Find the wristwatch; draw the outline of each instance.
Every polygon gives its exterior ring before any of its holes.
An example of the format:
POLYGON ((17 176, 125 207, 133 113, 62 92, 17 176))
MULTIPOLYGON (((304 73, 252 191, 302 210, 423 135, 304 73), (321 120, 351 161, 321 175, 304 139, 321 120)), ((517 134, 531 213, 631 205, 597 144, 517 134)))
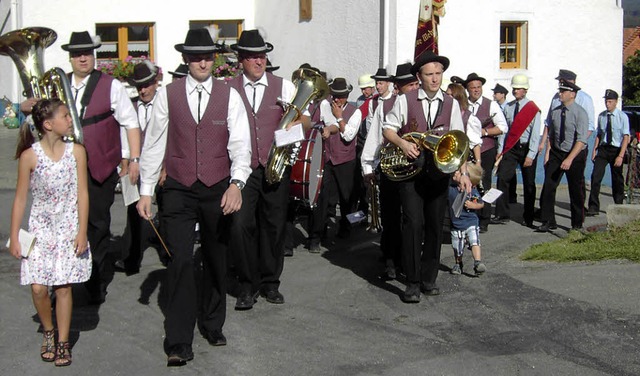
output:
POLYGON ((245 187, 245 183, 238 179, 232 179, 230 183, 233 184, 235 184, 240 191, 245 187))
POLYGON ((129 161, 131 163, 139 163, 140 159, 139 157, 134 157, 136 158, 130 158, 129 161))

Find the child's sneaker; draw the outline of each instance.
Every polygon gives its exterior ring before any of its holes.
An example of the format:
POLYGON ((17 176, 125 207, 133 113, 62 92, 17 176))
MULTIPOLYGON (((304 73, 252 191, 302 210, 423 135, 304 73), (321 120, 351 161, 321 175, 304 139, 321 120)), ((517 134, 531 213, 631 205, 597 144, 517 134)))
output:
POLYGON ((486 265, 479 260, 475 260, 477 261, 474 261, 474 270, 475 274, 479 275, 484 273, 485 272, 486 272, 486 265))
POLYGON ((450 274, 456 275, 460 275, 462 272, 461 266, 459 264, 455 264, 452 268, 450 272, 450 274))

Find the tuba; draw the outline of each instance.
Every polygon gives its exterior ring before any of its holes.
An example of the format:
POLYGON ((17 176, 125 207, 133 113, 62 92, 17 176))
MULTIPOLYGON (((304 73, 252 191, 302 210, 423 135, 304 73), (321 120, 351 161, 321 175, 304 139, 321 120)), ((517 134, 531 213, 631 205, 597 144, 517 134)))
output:
MULTIPOLYGON (((442 173, 449 174, 458 170, 467 159, 469 155, 469 142, 465 133, 458 130, 453 130, 439 136, 429 132, 422 133, 418 132, 411 132, 403 135, 402 139, 415 143, 421 149, 429 151, 433 154, 433 160, 435 165, 442 173)), ((400 147, 393 145, 389 145, 382 148, 380 162, 381 170, 391 181, 401 181, 409 179, 417 175, 422 169, 422 164, 424 164, 424 159, 409 160, 400 147)))
POLYGON ((68 77, 61 68, 53 68, 48 71, 44 72, 44 59, 43 54, 45 49, 55 42, 57 38, 55 31, 44 27, 32 27, 12 31, 0 36, 0 55, 5 55, 11 57, 17 67, 24 89, 23 95, 29 98, 46 99, 57 98, 68 105, 73 125, 73 134, 70 138, 75 142, 83 143, 81 123, 75 106, 70 102, 73 98, 68 77))
MULTIPOLYGON (((288 124, 297 120, 302 116, 302 110, 313 100, 321 100, 327 97, 330 91, 326 80, 318 73, 312 69, 302 68, 293 72, 292 79, 296 89, 291 103, 284 103, 286 110, 279 124, 279 129, 285 129, 288 124)), ((265 178, 270 185, 281 181, 287 166, 291 166, 295 161, 297 154, 293 152, 293 145, 287 145, 279 147, 272 145, 265 170, 265 178)))

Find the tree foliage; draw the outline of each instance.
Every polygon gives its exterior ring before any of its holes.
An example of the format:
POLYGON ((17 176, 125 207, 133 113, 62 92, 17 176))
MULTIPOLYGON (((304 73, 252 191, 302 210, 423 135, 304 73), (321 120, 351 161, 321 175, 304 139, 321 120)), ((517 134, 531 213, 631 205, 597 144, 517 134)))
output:
POLYGON ((637 50, 634 55, 628 58, 623 67, 623 86, 622 97, 624 105, 640 105, 640 50, 637 50))

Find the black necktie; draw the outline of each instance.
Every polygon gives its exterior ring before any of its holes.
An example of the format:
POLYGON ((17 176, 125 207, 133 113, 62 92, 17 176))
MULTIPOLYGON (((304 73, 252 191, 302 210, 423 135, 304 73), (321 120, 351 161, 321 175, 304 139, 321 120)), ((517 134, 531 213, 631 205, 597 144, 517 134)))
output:
POLYGON ((516 102, 514 113, 513 119, 515 120, 516 117, 519 112, 519 102, 516 102))
POLYGON ((253 91, 252 105, 252 109, 254 114, 256 113, 256 108, 255 104, 256 100, 256 86, 258 85, 252 85, 253 91))
POLYGON ((611 115, 609 112, 607 115, 606 135, 605 143, 610 145, 611 143, 612 145, 612 128, 611 115))
POLYGON ((561 144, 564 142, 565 138, 565 127, 566 111, 566 107, 562 105, 561 116, 560 126, 559 143, 561 144))
POLYGON ((200 122, 201 118, 201 100, 203 88, 204 87, 200 84, 198 84, 196 88, 196 89, 198 93, 198 123, 200 122))
POLYGON ((427 98, 428 103, 427 120, 427 129, 431 129, 432 128, 431 111, 431 105, 434 100, 431 100, 427 98))

